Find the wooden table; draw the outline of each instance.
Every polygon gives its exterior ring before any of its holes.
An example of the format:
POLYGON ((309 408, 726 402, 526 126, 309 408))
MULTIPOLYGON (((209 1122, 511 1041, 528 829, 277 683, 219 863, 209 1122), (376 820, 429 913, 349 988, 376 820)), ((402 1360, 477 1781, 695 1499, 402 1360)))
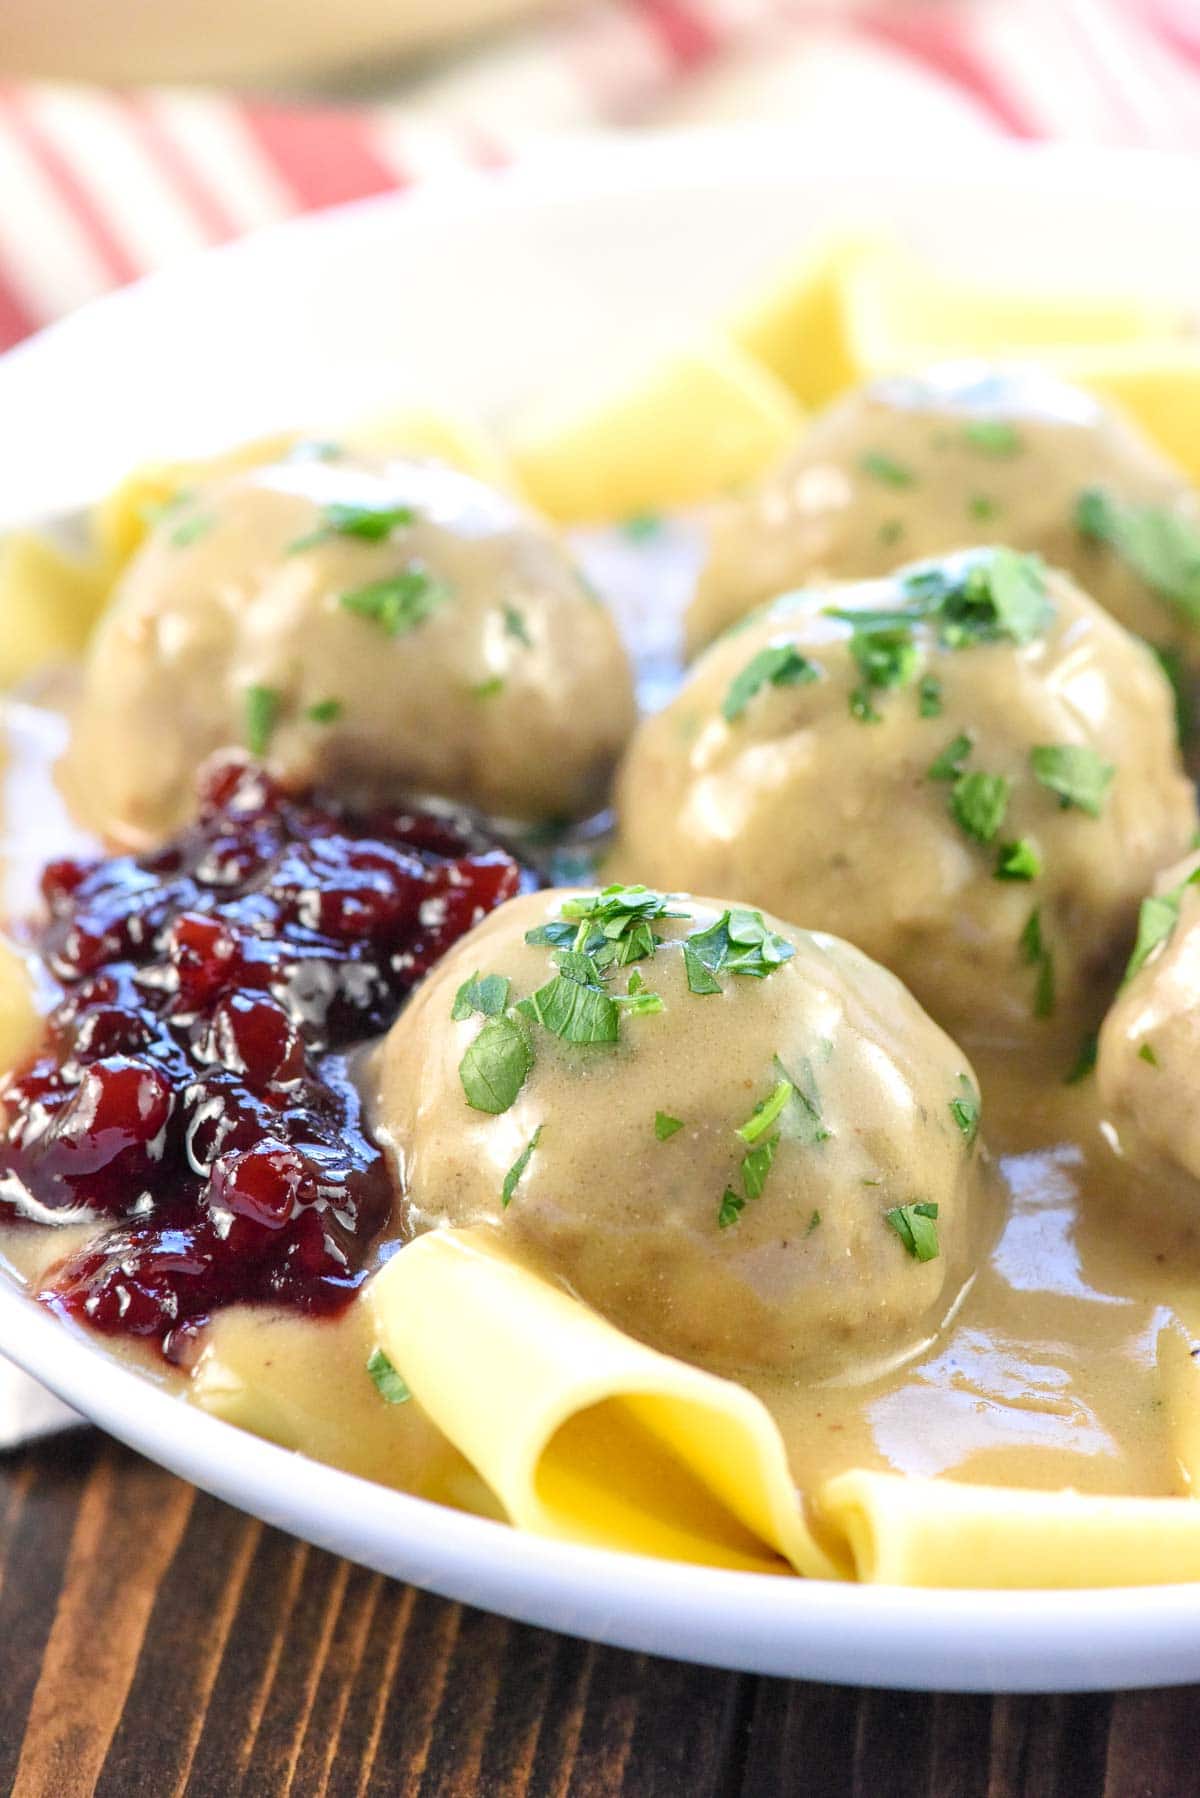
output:
POLYGON ((0 1792, 19 1798, 68 1798, 93 1792, 128 1798, 386 1794, 446 1798, 628 1794, 641 1798, 751 1798, 794 1792, 808 1798, 975 1798, 1189 1798, 1200 1792, 1200 1703, 1195 1689, 1055 1698, 924 1697, 743 1677, 587 1645, 430 1597, 301 1544, 205 1496, 93 1432, 80 1432, 0 1459, 0 1792))

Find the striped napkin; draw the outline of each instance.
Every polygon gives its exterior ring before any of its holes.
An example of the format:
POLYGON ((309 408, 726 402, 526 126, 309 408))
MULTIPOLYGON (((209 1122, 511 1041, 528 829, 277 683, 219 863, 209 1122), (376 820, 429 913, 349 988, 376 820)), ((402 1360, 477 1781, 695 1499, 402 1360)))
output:
POLYGON ((832 157, 840 146, 897 143, 937 148, 991 135, 1200 151, 1200 0, 735 0, 582 0, 582 4, 521 28, 389 96, 352 107, 271 103, 220 93, 174 89, 124 92, 45 85, 0 86, 0 348, 105 290, 216 243, 296 213, 402 187, 445 170, 506 161, 561 131, 753 119, 792 122, 832 157))
MULTIPOLYGON (((827 158, 869 142, 945 148, 996 136, 1200 151, 1200 0, 602 0, 583 4, 521 28, 391 95, 350 107, 270 102, 205 90, 116 91, 37 84, 0 86, 0 349, 110 288, 261 226, 313 209, 405 187, 448 170, 502 164, 565 131, 754 120, 790 122, 827 158)), ((24 1376, 0 1366, 0 1449, 71 1422, 73 1416, 24 1376)))

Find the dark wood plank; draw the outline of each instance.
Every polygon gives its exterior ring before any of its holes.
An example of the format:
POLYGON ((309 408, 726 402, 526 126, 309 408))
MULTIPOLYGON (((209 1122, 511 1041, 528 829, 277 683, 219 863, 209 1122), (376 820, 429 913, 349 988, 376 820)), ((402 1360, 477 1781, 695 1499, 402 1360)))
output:
POLYGON ((1193 1798, 1200 1790, 1200 1705, 1196 1689, 1049 1698, 922 1696, 750 1678, 594 1647, 431 1598, 298 1543, 192 1490, 117 1446, 82 1432, 0 1460, 0 1791, 26 1798, 169 1798, 653 1798, 1123 1798, 1193 1798))

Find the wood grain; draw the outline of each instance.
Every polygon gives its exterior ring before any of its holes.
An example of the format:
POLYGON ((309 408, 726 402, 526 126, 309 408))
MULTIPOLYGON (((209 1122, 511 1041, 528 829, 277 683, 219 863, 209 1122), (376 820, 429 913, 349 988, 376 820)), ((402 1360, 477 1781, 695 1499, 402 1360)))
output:
POLYGON ((1200 1705, 1196 1689, 1050 1698, 921 1696, 751 1678, 595 1647, 432 1598, 299 1543, 201 1494, 99 1436, 86 1431, 0 1459, 0 1791, 18 1798, 171 1798, 310 1798, 777 1798, 1194 1798, 1200 1791, 1200 1705))

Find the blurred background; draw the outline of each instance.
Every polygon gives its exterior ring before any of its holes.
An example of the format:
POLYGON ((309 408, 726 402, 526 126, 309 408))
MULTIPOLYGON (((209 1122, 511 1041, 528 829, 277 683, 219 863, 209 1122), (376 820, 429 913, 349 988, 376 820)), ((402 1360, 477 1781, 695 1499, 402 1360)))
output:
POLYGON ((108 287, 291 213, 397 187, 459 167, 508 161, 563 132, 644 129, 734 121, 786 121, 801 129, 800 152, 821 158, 957 145, 992 137, 1200 150, 1200 0, 633 0, 100 0, 0 0, 0 344, 7 344, 108 287))

